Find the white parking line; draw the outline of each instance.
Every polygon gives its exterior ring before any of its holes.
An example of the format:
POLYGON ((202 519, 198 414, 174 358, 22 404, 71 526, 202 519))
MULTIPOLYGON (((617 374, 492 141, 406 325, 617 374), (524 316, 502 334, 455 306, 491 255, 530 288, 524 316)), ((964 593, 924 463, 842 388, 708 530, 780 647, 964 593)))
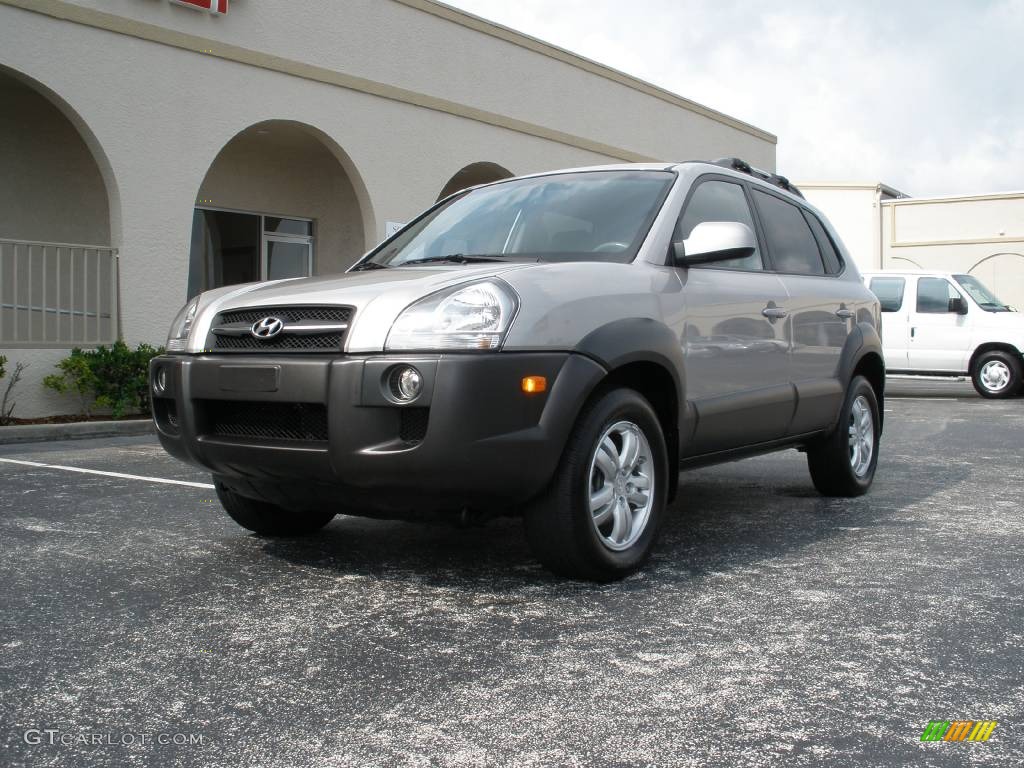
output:
POLYGON ((116 472, 87 469, 76 467, 50 464, 14 459, 0 458, 0 462, 42 468, 62 470, 66 471, 135 480, 166 484, 171 484, 204 489, 214 489, 214 485, 212 484, 136 475, 116 472))

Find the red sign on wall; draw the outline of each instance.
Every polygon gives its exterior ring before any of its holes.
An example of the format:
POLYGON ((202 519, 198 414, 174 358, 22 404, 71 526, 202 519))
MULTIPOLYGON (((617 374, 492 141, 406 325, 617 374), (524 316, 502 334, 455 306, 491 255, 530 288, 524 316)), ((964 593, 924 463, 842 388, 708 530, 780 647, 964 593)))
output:
POLYGON ((171 0, 171 2, 200 10, 204 10, 216 14, 225 15, 228 11, 229 0, 171 0))

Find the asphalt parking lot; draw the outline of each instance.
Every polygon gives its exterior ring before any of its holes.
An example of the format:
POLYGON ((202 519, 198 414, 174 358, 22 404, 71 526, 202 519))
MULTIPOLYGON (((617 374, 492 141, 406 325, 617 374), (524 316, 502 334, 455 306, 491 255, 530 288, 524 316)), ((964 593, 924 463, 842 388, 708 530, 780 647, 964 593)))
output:
MULTIPOLYGON (((802 456, 794 451, 684 474, 679 498, 649 568, 619 584, 596 586, 562 581, 533 564, 517 521, 500 520, 472 528, 338 518, 319 536, 281 543, 248 535, 222 514, 210 489, 0 462, 0 765, 244 765, 275 766, 571 765, 975 765, 1024 765, 1024 511, 1024 400, 983 401, 965 384, 892 382, 878 475, 872 493, 857 500, 828 500, 815 495, 802 456), (998 720, 988 743, 920 742, 930 720, 998 720)), ((164 455, 151 437, 8 446, 0 458, 203 483, 208 477, 164 455)))

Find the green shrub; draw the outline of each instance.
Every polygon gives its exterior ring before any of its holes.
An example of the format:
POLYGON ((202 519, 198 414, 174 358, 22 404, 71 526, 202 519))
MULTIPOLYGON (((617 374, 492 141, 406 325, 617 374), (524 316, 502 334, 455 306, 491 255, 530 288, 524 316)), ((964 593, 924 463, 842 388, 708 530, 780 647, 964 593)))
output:
POLYGON ((43 385, 60 393, 74 393, 79 397, 81 414, 88 415, 93 407, 109 408, 116 419, 135 411, 148 415, 150 411, 148 380, 149 359, 165 351, 142 343, 132 351, 122 340, 110 345, 87 350, 73 348, 70 355, 57 364, 60 373, 45 376, 43 385))

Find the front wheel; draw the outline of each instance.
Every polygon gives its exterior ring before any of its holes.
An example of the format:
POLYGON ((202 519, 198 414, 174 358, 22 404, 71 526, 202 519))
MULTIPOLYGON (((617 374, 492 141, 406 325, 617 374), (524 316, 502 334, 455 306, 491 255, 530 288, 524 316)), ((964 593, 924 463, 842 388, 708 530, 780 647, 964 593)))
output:
POLYGON ((569 577, 594 581, 612 581, 636 571, 648 557, 655 541, 667 498, 668 476, 667 451, 661 426, 650 404, 638 393, 627 388, 607 392, 585 406, 570 435, 561 461, 549 488, 526 509, 525 530, 535 556, 550 570, 569 577))
POLYGON ((880 423, 878 401, 873 387, 864 376, 856 376, 851 381, 844 400, 838 427, 832 434, 807 447, 807 459, 812 481, 819 492, 826 496, 850 497, 862 495, 871 487, 877 464, 880 438, 880 423))
POLYGON ((1014 396, 1022 386, 1021 361, 1016 357, 1006 352, 998 350, 994 350, 980 355, 975 362, 971 372, 972 382, 977 392, 983 397, 993 399, 1005 398, 1014 396))
POLYGON ((215 478, 215 490, 227 514, 239 525, 260 535, 274 537, 302 536, 320 530, 334 518, 335 513, 322 511, 296 511, 288 510, 268 502, 252 499, 238 495, 215 478))

